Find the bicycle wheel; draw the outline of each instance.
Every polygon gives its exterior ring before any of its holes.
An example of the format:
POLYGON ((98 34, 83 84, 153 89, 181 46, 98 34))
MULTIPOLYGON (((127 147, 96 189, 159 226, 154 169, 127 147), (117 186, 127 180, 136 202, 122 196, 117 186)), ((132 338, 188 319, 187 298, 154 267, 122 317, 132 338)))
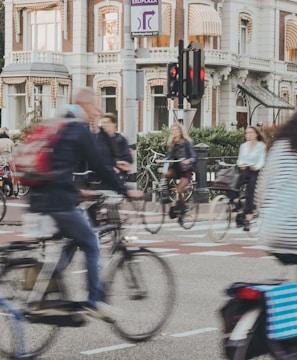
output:
POLYGON ((145 196, 142 217, 143 215, 143 223, 146 230, 155 235, 161 228, 164 222, 165 214, 165 201, 162 190, 155 190, 148 192, 145 196))
POLYGON ((215 242, 220 242, 224 240, 230 227, 231 223, 231 206, 228 197, 224 195, 218 195, 212 200, 209 211, 208 232, 211 239, 215 242))
POLYGON ((2 221, 5 216, 7 208, 6 203, 6 198, 2 191, 0 189, 0 221, 2 221))
MULTIPOLYGON (((28 305, 27 301, 32 289, 37 276, 36 269, 38 269, 38 263, 35 259, 28 258, 16 259, 13 264, 4 266, 0 275, 0 296, 14 303, 24 314, 26 320, 23 325, 24 331, 24 339, 26 346, 26 353, 33 357, 43 352, 52 342, 57 336, 59 328, 54 324, 37 322, 37 323, 32 322, 32 318, 26 310, 28 305)), ((49 290, 46 294, 46 299, 56 299, 60 297, 59 290, 57 289, 49 290)), ((1 351, 10 352, 12 353, 15 350, 9 347, 13 344, 3 343, 0 340, 0 345, 1 351)))
POLYGON ((1 334, 0 341, 0 354, 4 357, 10 359, 30 359, 26 353, 26 345, 24 342, 24 322, 25 320, 21 312, 16 308, 14 304, 8 302, 6 299, 0 298, 0 330, 1 334))
POLYGON ((133 200, 129 198, 125 198, 118 204, 118 210, 120 217, 120 221, 122 225, 120 230, 122 239, 131 240, 136 239, 138 231, 143 229, 142 220, 142 211, 144 204, 143 200, 133 200))
MULTIPOLYGON (((177 194, 176 189, 177 185, 180 180, 181 179, 171 179, 169 182, 168 186, 169 190, 169 197, 172 202, 173 202, 177 201, 177 194)), ((194 188, 194 183, 191 183, 185 187, 184 192, 184 198, 186 201, 192 196, 194 188)))
POLYGON ((30 187, 28 186, 23 185, 20 183, 18 183, 18 195, 23 196, 27 195, 30 189, 30 187))
POLYGON ((195 201, 194 196, 192 195, 185 200, 185 210, 182 214, 178 219, 180 225, 185 229, 190 229, 194 226, 196 222, 198 217, 199 207, 199 203, 195 201))
POLYGON ((136 179, 137 185, 137 189, 141 190, 145 193, 148 187, 149 180, 149 176, 148 172, 144 169, 141 169, 137 174, 136 179))
POLYGON ((107 281, 107 299, 108 303, 115 307, 117 313, 114 324, 117 332, 126 339, 134 341, 140 341, 145 340, 158 333, 169 317, 173 309, 175 298, 175 284, 172 272, 165 260, 159 257, 154 253, 146 249, 132 250, 133 251, 126 250, 114 266, 107 281))
POLYGON ((227 358, 234 360, 246 360, 251 359, 266 360, 270 360, 275 359, 269 352, 265 330, 265 321, 264 317, 260 317, 253 327, 249 332, 245 341, 239 342, 237 347, 234 350, 233 356, 227 358))

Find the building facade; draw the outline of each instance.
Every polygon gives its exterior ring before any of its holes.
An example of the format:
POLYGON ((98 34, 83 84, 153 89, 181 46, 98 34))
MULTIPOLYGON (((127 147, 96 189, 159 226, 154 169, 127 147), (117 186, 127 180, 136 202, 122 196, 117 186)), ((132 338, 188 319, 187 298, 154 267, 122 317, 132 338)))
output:
POLYGON ((98 102, 104 111, 117 113, 119 120, 119 130, 124 131, 126 121, 134 122, 138 132, 157 131, 175 121, 177 117, 177 99, 167 99, 167 64, 178 60, 178 40, 183 40, 186 47, 190 41, 198 41, 205 50, 205 93, 197 109, 193 109, 184 101, 184 119, 186 126, 210 126, 223 123, 230 129, 252 125, 282 123, 295 108, 297 103, 297 0, 258 1, 254 0, 162 0, 162 35, 158 37, 135 37, 132 42, 136 72, 143 75, 143 86, 136 89, 136 106, 135 119, 125 119, 123 93, 128 86, 136 87, 135 75, 131 84, 124 83, 128 78, 124 76, 125 60, 123 56, 129 31, 127 24, 127 0, 5 0, 5 65, 1 73, 0 88, 1 125, 13 130, 22 128, 35 118, 47 118, 61 112, 65 104, 70 102, 73 89, 83 86, 92 86, 98 95, 98 102))

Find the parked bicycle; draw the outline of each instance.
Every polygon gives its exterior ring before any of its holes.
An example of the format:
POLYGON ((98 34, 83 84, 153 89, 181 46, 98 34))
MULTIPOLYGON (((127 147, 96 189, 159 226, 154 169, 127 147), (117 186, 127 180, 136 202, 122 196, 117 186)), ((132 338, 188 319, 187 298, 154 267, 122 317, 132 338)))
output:
MULTIPOLYGON (((217 242, 221 242, 225 240, 233 222, 240 228, 243 226, 244 216, 243 211, 245 199, 245 194, 244 187, 240 189, 233 189, 229 187, 215 187, 211 187, 218 193, 211 202, 209 209, 208 226, 208 234, 212 241, 217 242)), ((258 235, 260 228, 260 220, 258 212, 254 211, 253 218, 250 222, 250 230, 248 233, 251 237, 255 237, 258 235)), ((236 165, 219 162, 221 166, 226 168, 235 166, 236 165)))
MULTIPOLYGON (((80 296, 74 301, 69 300, 77 289, 73 284, 81 284, 77 279, 67 279, 67 272, 57 266, 62 255, 62 249, 70 240, 66 239, 57 241, 50 231, 51 225, 44 220, 52 219, 44 215, 38 216, 34 214, 28 218, 34 223, 29 226, 30 233, 37 236, 35 240, 27 241, 17 241, 0 247, 0 261, 1 265, 0 280, 0 295, 18 304, 26 319, 26 334, 30 340, 28 351, 32 356, 36 356, 45 350, 48 345, 56 338, 59 328, 70 326, 79 327, 85 325, 87 314, 84 309, 80 296)), ((133 341, 140 341, 148 339, 158 333, 171 314, 175 298, 174 278, 171 270, 166 261, 155 253, 141 247, 137 249, 131 239, 126 240, 123 236, 125 226, 123 216, 125 212, 121 206, 121 200, 117 194, 117 200, 114 204, 113 209, 114 213, 113 222, 97 227, 100 235, 111 233, 110 255, 101 272, 105 281, 107 293, 106 301, 117 309, 113 326, 120 336, 133 341)), ((111 192, 96 191, 92 193, 95 197, 97 202, 96 215, 106 200, 112 197, 111 192)), ((13 353, 13 349, 4 349, 8 356, 13 353)))
POLYGON ((2 221, 6 214, 7 208, 6 201, 6 197, 2 191, 1 189, 0 192, 0 222, 2 221))
POLYGON ((192 182, 187 186, 185 188, 183 193, 185 204, 185 209, 180 209, 177 203, 177 199, 176 184, 168 182, 165 175, 168 169, 170 163, 182 161, 184 159, 174 160, 168 160, 164 159, 155 161, 159 164, 162 164, 162 174, 160 180, 154 186, 153 190, 146 192, 143 210, 143 220, 145 227, 145 229, 155 235, 161 228, 165 220, 166 213, 168 213, 171 219, 177 218, 178 223, 185 229, 189 229, 193 227, 197 220, 199 208, 199 204, 195 199, 193 189, 194 185, 192 182))
MULTIPOLYGON (((157 152, 150 148, 149 148, 146 156, 142 160, 141 166, 138 172, 137 177, 137 185, 139 189, 146 193, 161 186, 162 176, 164 164, 161 160, 165 160, 166 155, 157 152)), ((193 192, 196 181, 195 180, 195 173, 193 172, 191 183, 187 187, 184 195, 186 200, 191 197, 193 192)), ((179 182, 179 179, 170 179, 168 187, 174 190, 179 182)), ((169 196, 172 202, 176 200, 176 191, 170 191, 169 196)))
MULTIPOLYGON (((223 327, 223 349, 227 359, 234 360, 261 359, 273 359, 282 360, 297 359, 297 331, 296 322, 297 310, 296 306, 297 288, 297 283, 286 280, 272 279, 272 280, 249 282, 235 282, 225 290, 229 298, 220 311, 223 327)), ((273 254, 283 265, 297 265, 297 255, 293 254, 273 254)))

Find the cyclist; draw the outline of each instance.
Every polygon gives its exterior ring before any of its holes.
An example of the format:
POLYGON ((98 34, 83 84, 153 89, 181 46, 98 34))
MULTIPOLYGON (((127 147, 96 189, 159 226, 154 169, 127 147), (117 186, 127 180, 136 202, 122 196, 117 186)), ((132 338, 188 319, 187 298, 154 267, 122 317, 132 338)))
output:
POLYGON ((297 236, 297 203, 296 199, 297 179, 297 112, 295 112, 288 121, 279 127, 275 134, 273 143, 267 155, 265 166, 259 178, 256 190, 256 203, 260 210, 260 214, 261 224, 259 236, 270 249, 270 251, 284 257, 288 256, 293 259, 295 257, 295 264, 297 257, 297 244, 296 240, 297 236))
POLYGON ((54 218, 63 236, 75 240, 63 250, 63 267, 68 266, 78 246, 85 254, 87 271, 88 297, 86 306, 91 315, 107 320, 111 318, 108 312, 108 306, 104 304, 105 296, 104 285, 99 277, 99 248, 96 235, 89 223, 80 210, 76 207, 79 201, 80 195, 72 180, 72 174, 80 162, 86 161, 91 169, 114 189, 120 193, 136 197, 141 196, 140 192, 129 190, 121 183, 115 173, 106 167, 102 156, 96 149, 94 141, 89 130, 89 122, 94 118, 99 116, 100 111, 96 104, 96 97, 92 88, 84 88, 78 90, 72 100, 77 105, 67 106, 68 111, 65 116, 69 119, 69 123, 64 129, 60 139, 53 150, 52 158, 53 173, 46 182, 31 189, 30 196, 30 207, 32 212, 48 213, 54 218))
MULTIPOLYGON (((184 188, 190 183, 192 175, 192 168, 194 163, 196 159, 195 151, 190 138, 186 133, 185 129, 182 125, 178 123, 174 123, 170 128, 170 132, 169 137, 167 143, 167 147, 169 151, 166 158, 170 160, 175 160, 184 159, 180 162, 172 163, 169 167, 166 177, 170 180, 172 178, 177 179, 181 179, 177 186, 178 201, 177 202, 177 209, 183 212, 185 208, 183 193, 184 188)), ((181 216, 178 221, 183 221, 181 216)))
MULTIPOLYGON (((264 138, 260 131, 257 127, 251 126, 245 130, 245 135, 246 141, 240 145, 239 154, 237 161, 237 164, 240 170, 240 176, 237 183, 237 189, 246 182, 246 186, 245 207, 243 212, 245 217, 243 221, 243 231, 250 231, 250 221, 253 217, 254 205, 254 194, 256 183, 258 176, 259 172, 264 165, 265 161, 266 151, 266 147, 265 143, 264 138)), ((236 199, 234 202, 236 203, 236 199)))
POLYGON ((13 190, 15 198, 18 198, 18 191, 17 182, 14 176, 15 171, 16 171, 13 153, 15 145, 13 141, 10 139, 7 128, 1 128, 0 131, 0 157, 4 157, 11 171, 11 178, 13 186, 13 190))

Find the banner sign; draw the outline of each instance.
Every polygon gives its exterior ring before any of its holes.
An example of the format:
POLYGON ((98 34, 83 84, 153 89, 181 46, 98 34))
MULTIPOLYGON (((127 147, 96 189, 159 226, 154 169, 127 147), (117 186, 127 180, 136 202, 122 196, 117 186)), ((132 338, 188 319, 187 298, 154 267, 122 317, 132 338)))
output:
POLYGON ((131 0, 131 37, 147 37, 151 36, 153 37, 161 35, 162 26, 161 22, 162 18, 162 0, 131 0))

